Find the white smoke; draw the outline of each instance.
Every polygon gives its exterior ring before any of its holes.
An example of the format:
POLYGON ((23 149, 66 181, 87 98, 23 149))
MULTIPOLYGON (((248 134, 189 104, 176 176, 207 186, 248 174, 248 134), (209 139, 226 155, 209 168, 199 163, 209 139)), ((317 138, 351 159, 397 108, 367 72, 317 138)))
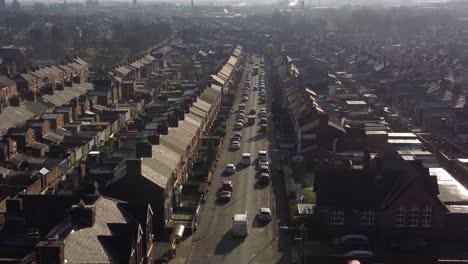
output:
POLYGON ((289 1, 288 6, 291 7, 296 6, 298 2, 298 0, 287 0, 289 1))

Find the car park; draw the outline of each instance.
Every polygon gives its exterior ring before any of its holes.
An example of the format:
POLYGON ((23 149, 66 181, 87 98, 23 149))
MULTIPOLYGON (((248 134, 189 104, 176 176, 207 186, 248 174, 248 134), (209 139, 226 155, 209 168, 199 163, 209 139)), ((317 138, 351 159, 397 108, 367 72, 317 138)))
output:
POLYGON ((241 159, 240 163, 243 165, 251 165, 252 161, 252 155, 249 153, 243 153, 241 159))
POLYGON ((234 126, 235 129, 239 130, 243 128, 244 127, 243 123, 239 122, 237 122, 234 126))
POLYGON ((256 216, 257 220, 261 222, 270 222, 272 219, 271 209, 269 208, 260 208, 259 211, 256 216))
POLYGON ((236 166, 233 164, 227 164, 225 169, 225 173, 228 174, 230 174, 235 173, 236 169, 236 166))

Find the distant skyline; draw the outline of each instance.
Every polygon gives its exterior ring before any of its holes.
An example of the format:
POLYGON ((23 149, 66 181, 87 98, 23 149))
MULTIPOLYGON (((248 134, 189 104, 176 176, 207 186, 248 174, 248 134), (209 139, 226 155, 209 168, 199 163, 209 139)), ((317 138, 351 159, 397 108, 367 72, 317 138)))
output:
MULTIPOLYGON (((309 0, 303 0, 306 6, 310 4, 315 5, 319 4, 322 5, 331 5, 335 6, 345 4, 393 4, 412 4, 420 2, 449 2, 454 0, 309 0)), ((299 4, 302 0, 230 0, 195 0, 195 4, 235 4, 246 3, 249 5, 276 4, 281 2, 285 3, 292 2, 291 6, 299 4)), ((175 4, 180 3, 186 5, 186 4, 190 5, 191 0, 138 0, 138 2, 150 3, 152 2, 156 3, 160 3, 167 2, 165 3, 175 4)), ((63 3, 63 0, 18 0, 22 3, 33 3, 38 2, 48 4, 59 3, 63 3)), ((131 4, 132 0, 97 0, 102 3, 119 2, 127 2, 131 4)), ((66 0, 66 2, 71 3, 85 3, 87 0, 66 0)), ((10 0, 5 1, 7 5, 11 5, 12 1, 10 0)))

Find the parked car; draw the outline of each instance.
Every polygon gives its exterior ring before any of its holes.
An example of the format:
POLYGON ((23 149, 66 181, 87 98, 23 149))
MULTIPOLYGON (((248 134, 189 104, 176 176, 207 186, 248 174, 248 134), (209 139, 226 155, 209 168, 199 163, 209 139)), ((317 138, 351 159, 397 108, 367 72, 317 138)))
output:
POLYGON ((369 241, 367 237, 365 235, 357 234, 348 234, 337 238, 333 241, 333 245, 342 247, 349 250, 355 250, 359 249, 361 250, 368 249, 369 245, 369 241))
POLYGON ((244 126, 242 122, 237 122, 234 126, 235 129, 238 130, 242 129, 244 126))
POLYGON ((237 118, 243 118, 241 119, 245 118, 245 114, 243 113, 238 113, 237 116, 237 118))
POLYGON ((242 133, 240 132, 235 132, 234 131, 233 136, 236 137, 242 138, 242 133))
POLYGON ((258 90, 257 86, 254 86, 253 89, 254 91, 258 90))
POLYGON ((264 184, 268 184, 270 181, 270 174, 268 173, 260 173, 259 182, 264 184))
POLYGON ((264 124, 266 125, 267 123, 267 119, 264 117, 263 116, 260 120, 260 123, 261 125, 264 124))
POLYGON ((269 174, 269 166, 266 164, 262 165, 260 165, 260 173, 265 173, 269 174))
POLYGON ((270 222, 272 220, 271 209, 269 208, 260 208, 259 211, 256 216, 257 220, 261 222, 270 222))
POLYGON ((230 146, 230 147, 232 150, 236 150, 240 149, 240 142, 238 141, 233 141, 230 146))
POLYGON ((256 114, 256 109, 255 108, 251 108, 249 114, 256 114))
POLYGON ((246 124, 245 123, 243 118, 239 118, 235 121, 238 123, 246 124))
POLYGON ((260 131, 263 132, 267 131, 267 125, 265 124, 261 124, 260 131))
POLYGON ((236 141, 240 142, 240 140, 241 138, 237 136, 233 136, 231 139, 231 143, 236 141))
POLYGON ((233 164, 227 164, 225 169, 225 173, 228 174, 232 174, 236 172, 236 166, 233 164))

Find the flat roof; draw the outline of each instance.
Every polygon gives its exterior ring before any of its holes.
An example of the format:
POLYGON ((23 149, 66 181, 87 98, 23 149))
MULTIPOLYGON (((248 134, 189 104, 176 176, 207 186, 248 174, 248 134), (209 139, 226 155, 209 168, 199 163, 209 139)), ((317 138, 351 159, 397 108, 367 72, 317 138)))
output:
POLYGON ((346 102, 345 100, 346 104, 351 105, 367 105, 367 103, 365 101, 361 100, 347 100, 346 102))
POLYGON ((391 138, 417 138, 416 134, 408 132, 390 132, 389 134, 388 132, 388 137, 391 138))
POLYGON ((437 177, 437 181, 439 188, 440 195, 438 195, 441 200, 445 203, 468 202, 468 190, 449 173, 443 168, 429 168, 429 174, 433 177, 437 177))
POLYGON ((391 144, 421 144, 421 142, 417 139, 388 139, 388 143, 391 144))

